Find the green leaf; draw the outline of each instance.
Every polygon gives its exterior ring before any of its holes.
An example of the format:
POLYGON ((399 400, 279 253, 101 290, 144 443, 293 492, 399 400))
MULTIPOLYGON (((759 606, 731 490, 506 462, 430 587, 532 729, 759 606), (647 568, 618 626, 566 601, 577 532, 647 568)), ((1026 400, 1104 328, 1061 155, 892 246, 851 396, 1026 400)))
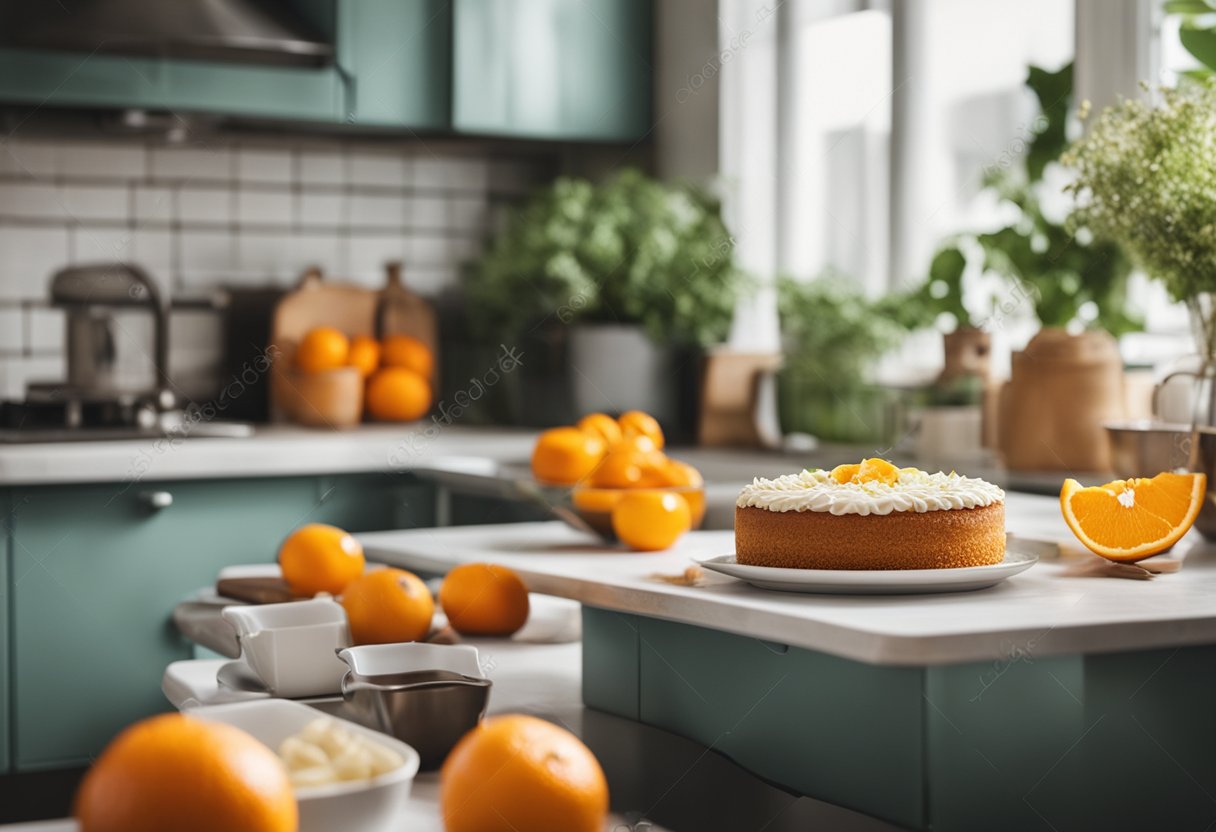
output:
POLYGON ((1047 164, 1058 159, 1068 145, 1067 128, 1073 92, 1073 64, 1070 62, 1054 72, 1032 65, 1029 69, 1026 83, 1039 100, 1041 115, 1029 142, 1026 157, 1026 172, 1030 183, 1041 179, 1047 164))
POLYGON ((1163 5, 1163 11, 1167 14, 1190 15, 1199 15, 1212 13, 1216 8, 1216 6, 1206 0, 1167 0, 1163 5))
POLYGON ((1181 26, 1179 32, 1179 39, 1185 49, 1198 60, 1208 68, 1216 70, 1216 30, 1209 27, 1202 27, 1191 21, 1186 21, 1181 26))

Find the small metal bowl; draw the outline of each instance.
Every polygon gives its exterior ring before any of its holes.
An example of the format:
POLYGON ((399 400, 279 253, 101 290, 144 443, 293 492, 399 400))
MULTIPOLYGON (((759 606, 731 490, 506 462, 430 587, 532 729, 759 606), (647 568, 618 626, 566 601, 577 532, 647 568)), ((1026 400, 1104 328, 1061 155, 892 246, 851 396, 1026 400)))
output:
POLYGON ((1208 488, 1204 504, 1194 525, 1206 539, 1216 539, 1216 428, 1200 427, 1194 432, 1189 425, 1141 420, 1108 423, 1104 425, 1109 439, 1113 469, 1119 478, 1151 477, 1161 472, 1189 468, 1191 461, 1193 443, 1197 437, 1199 444, 1198 469, 1207 475, 1208 488))
POLYGON ((343 649, 338 655, 351 668, 341 680, 342 695, 351 718, 389 734, 410 745, 420 754, 422 770, 437 769, 457 742, 478 724, 486 712, 492 683, 482 675, 475 648, 470 646, 405 643, 389 645, 372 645, 343 649))

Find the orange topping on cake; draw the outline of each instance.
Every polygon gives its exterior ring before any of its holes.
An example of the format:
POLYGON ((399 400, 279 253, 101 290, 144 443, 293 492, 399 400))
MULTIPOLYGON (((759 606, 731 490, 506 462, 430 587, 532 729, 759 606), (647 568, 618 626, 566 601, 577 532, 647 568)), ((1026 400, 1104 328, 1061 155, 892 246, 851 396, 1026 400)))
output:
MULTIPOLYGON (((901 470, 888 461, 878 458, 866 458, 859 464, 849 464, 839 465, 831 471, 830 475, 838 484, 854 483, 881 482, 893 486, 899 479, 901 470)), ((903 469, 913 471, 916 469, 903 469)))

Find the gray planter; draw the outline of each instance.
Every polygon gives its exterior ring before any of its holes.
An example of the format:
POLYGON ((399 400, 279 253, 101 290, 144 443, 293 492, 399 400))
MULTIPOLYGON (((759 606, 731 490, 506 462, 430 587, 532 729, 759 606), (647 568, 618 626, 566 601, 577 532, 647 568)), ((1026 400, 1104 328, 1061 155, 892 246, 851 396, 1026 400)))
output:
POLYGON ((681 379, 670 348, 654 344, 640 326, 611 324, 576 324, 570 328, 569 355, 569 371, 576 412, 581 414, 599 411, 615 413, 636 409, 649 413, 666 425, 677 419, 677 402, 681 379))

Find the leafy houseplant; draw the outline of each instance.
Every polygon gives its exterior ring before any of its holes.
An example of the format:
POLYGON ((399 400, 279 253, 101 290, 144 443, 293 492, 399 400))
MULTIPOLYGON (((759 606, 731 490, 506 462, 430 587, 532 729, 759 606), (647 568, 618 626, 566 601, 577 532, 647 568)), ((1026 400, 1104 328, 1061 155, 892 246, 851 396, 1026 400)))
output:
POLYGON ((960 325, 980 326, 1014 310, 1024 301, 1032 304, 1041 326, 1063 328, 1080 319, 1087 304, 1093 304, 1090 325, 1117 335, 1140 328, 1141 323, 1126 312, 1126 288, 1131 266, 1118 245, 1110 240, 1093 240, 1082 224, 1055 221, 1045 213, 1041 193, 1045 170, 1067 149, 1067 126, 1072 99, 1072 64, 1054 72, 1031 66, 1026 83, 1039 100, 1041 115, 1035 122, 1020 165, 996 165, 986 174, 984 184, 1018 212, 1015 222, 994 231, 967 235, 942 247, 932 262, 927 286, 940 311, 952 314, 960 325), (990 316, 972 316, 962 304, 963 276, 968 263, 964 248, 979 249, 984 271, 1001 277, 1011 286, 1007 297, 993 300, 990 316))
POLYGON ((692 429, 699 350, 723 339, 728 333, 735 303, 747 283, 734 265, 734 243, 723 222, 718 200, 706 191, 687 184, 664 184, 635 170, 627 170, 600 184, 573 178, 559 178, 515 215, 471 274, 466 296, 475 330, 500 340, 541 333, 561 344, 567 357, 573 411, 644 409, 677 430, 692 429))
POLYGON ((809 433, 827 441, 887 443, 892 437, 890 413, 894 393, 873 387, 869 377, 874 363, 885 353, 898 345, 910 330, 929 325, 935 315, 920 293, 894 293, 877 300, 867 299, 854 284, 830 273, 807 283, 786 278, 778 279, 778 302, 786 359, 779 384, 781 419, 784 429, 809 433))
MULTIPOLYGON (((1161 99, 1157 106, 1141 100, 1126 100, 1102 112, 1086 135, 1075 143, 1063 160, 1077 173, 1070 189, 1079 204, 1073 217, 1100 238, 1118 241, 1142 270, 1163 283, 1174 299, 1188 303, 1204 375, 1209 383, 1216 372, 1216 156, 1216 82, 1211 80, 1160 91, 1161 99)), ((1206 421, 1212 424, 1216 408, 1210 406, 1206 421)))
POLYGON ((578 321, 641 325, 653 340, 709 346, 727 335, 736 300, 745 285, 733 259, 734 242, 723 223, 718 199, 694 186, 665 184, 634 170, 626 170, 600 185, 576 178, 559 178, 519 212, 492 245, 471 276, 466 292, 476 322, 490 332, 511 334, 551 319, 564 323, 578 321))

